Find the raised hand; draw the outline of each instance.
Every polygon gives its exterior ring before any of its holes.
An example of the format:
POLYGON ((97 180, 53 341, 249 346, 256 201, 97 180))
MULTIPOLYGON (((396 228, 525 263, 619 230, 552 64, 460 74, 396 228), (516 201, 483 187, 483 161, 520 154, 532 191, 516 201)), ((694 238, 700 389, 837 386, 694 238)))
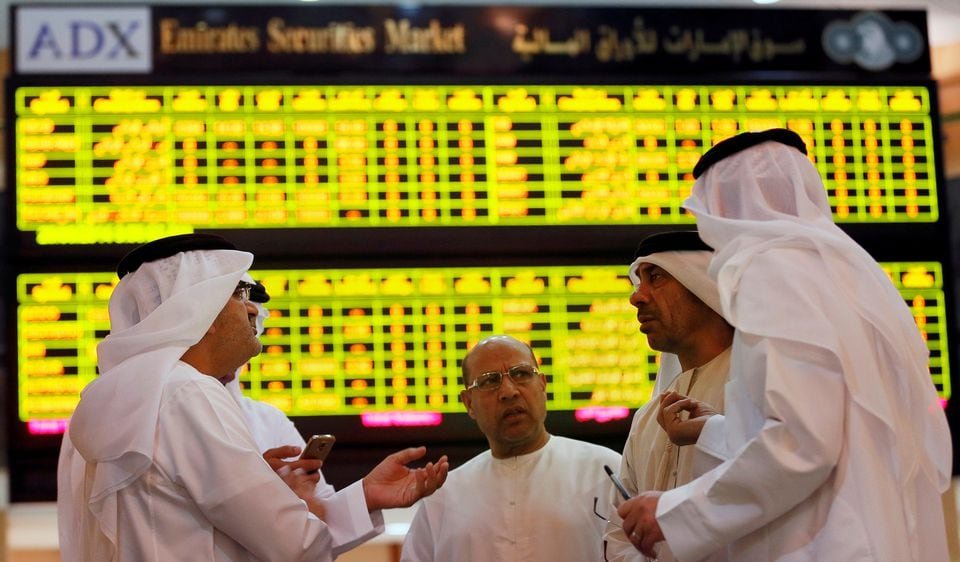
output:
POLYGON ((405 464, 424 458, 426 447, 404 449, 388 456, 375 467, 363 480, 363 488, 366 499, 368 510, 403 507, 408 507, 423 497, 429 496, 441 487, 446 478, 449 467, 447 456, 441 456, 435 463, 429 462, 423 468, 410 469, 405 464))

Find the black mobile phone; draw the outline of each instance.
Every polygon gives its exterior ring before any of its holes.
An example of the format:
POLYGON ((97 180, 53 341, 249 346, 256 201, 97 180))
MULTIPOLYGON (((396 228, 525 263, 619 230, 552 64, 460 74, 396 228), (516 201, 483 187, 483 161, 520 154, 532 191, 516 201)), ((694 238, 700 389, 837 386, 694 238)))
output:
POLYGON ((322 435, 314 435, 309 439, 300 456, 299 459, 325 460, 332 448, 336 440, 335 436, 327 433, 322 435))

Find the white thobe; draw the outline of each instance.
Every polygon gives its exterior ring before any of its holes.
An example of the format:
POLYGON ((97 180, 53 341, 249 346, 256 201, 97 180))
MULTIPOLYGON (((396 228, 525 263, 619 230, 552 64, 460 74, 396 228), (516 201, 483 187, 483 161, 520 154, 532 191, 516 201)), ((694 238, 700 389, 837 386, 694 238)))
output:
MULTIPOLYGON (((157 422, 153 462, 145 472, 116 493, 115 508, 104 515, 115 519, 117 552, 113 560, 137 562, 183 560, 234 561, 261 560, 331 560, 332 539, 328 529, 270 468, 260 455, 237 406, 221 383, 179 361, 163 385, 157 422)), ((60 456, 58 503, 61 539, 62 559, 98 562, 109 559, 112 546, 87 507, 90 483, 99 465, 86 462, 67 440, 60 456), (77 481, 74 477, 76 465, 83 465, 83 478, 77 481)))
MULTIPOLYGON (((948 560, 941 498, 932 476, 908 478, 906 487, 898 482, 886 431, 876 412, 866 411, 851 397, 837 353, 801 341, 764 337, 737 329, 732 346, 730 378, 726 388, 725 416, 714 416, 705 426, 697 445, 727 460, 700 478, 660 496, 656 517, 674 555, 683 562, 696 561, 721 550, 732 561, 814 562, 823 560, 866 561, 948 560)), ((823 330, 835 330, 842 354, 857 353, 859 367, 880 381, 896 380, 899 366, 888 348, 878 347, 876 330, 859 315, 836 313, 846 305, 825 291, 807 294, 807 301, 791 298, 767 304, 766 312, 786 319, 829 313, 832 321, 823 330)), ((806 266, 804 253, 796 252, 777 263, 779 269, 763 268, 765 257, 753 258, 763 276, 746 275, 740 281, 741 306, 748 307, 761 286, 787 287, 793 282, 816 286, 818 269, 806 266)), ((922 455, 922 443, 897 442, 897 448, 922 455)), ((888 394, 892 404, 909 398, 888 394)))
MULTIPOLYGON (((655 396, 635 414, 633 423, 625 445, 620 470, 620 477, 627 491, 633 496, 643 491, 654 490, 663 491, 685 484, 718 464, 720 460, 704 454, 694 446, 678 447, 672 443, 657 421, 659 402, 655 396)), ((728 348, 703 365, 683 372, 665 387, 665 391, 675 391, 709 404, 722 413, 724 406, 724 386, 727 380, 730 366, 730 349, 728 348)), ((619 524, 619 519, 607 524, 605 535, 607 561, 647 560, 627 538, 619 524)), ((658 560, 666 562, 674 559, 667 548, 661 548, 658 560)), ((618 507, 625 501, 618 493, 614 495, 614 505, 618 507)))
POLYGON ((544 447, 529 454, 503 459, 494 458, 488 450, 449 473, 446 484, 432 496, 421 501, 403 546, 401 557, 402 562, 539 562, 582 562, 602 559, 602 537, 604 520, 594 514, 593 507, 596 497, 600 514, 608 517, 610 482, 603 470, 603 465, 618 466, 621 455, 604 447, 552 435, 544 447))
MULTIPOLYGON (((316 498, 324 505, 325 511, 324 519, 333 535, 334 547, 334 556, 338 556, 384 531, 382 511, 368 512, 361 482, 355 483, 338 492, 326 482, 321 471, 320 480, 316 487, 316 498)), ((238 388, 234 398, 240 406, 258 448, 262 452, 274 448, 287 445, 294 445, 303 449, 305 442, 296 427, 281 410, 269 404, 257 401, 241 395, 238 388)))

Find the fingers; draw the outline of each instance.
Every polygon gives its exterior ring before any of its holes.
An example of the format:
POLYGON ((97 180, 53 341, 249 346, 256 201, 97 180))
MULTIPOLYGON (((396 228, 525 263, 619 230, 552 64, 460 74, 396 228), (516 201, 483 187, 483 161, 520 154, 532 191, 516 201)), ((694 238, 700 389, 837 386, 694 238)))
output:
POLYGON ((696 409, 698 402, 691 398, 683 398, 672 403, 662 408, 661 412, 662 412, 665 418, 677 416, 682 411, 692 411, 696 409))
POLYGON ((299 446, 287 445, 269 449, 262 454, 265 459, 283 459, 298 456, 302 450, 299 446))
POLYGON ((416 486, 418 499, 432 494, 444 484, 449 468, 449 463, 447 458, 444 454, 436 463, 430 462, 422 468, 416 470, 416 486))
POLYGON ((431 462, 426 465, 421 471, 418 471, 418 490, 420 497, 429 495, 436 491, 437 487, 437 467, 431 462))
POLYGON ((447 455, 443 455, 437 462, 439 483, 437 487, 439 488, 444 483, 446 478, 449 471, 449 463, 447 455))
POLYGON ((670 391, 661 395, 660 402, 660 407, 656 417, 658 424, 665 429, 673 422, 678 421, 677 419, 681 410, 689 409, 688 406, 695 402, 691 399, 674 391, 670 391))
POLYGON ((437 470, 436 478, 438 479, 438 489, 445 480, 449 469, 449 464, 447 456, 443 455, 438 460, 436 464, 437 470))
POLYGON ((419 459, 423 457, 426 453, 426 448, 422 446, 418 447, 404 449, 388 456, 387 458, 404 465, 419 459))
POLYGON ((309 474, 315 474, 319 471, 323 464, 323 461, 312 459, 302 459, 285 464, 292 469, 301 469, 309 474))
POLYGON ((319 473, 307 474, 302 469, 291 470, 286 466, 280 468, 277 473, 290 489, 301 499, 305 499, 312 496, 316 485, 319 480, 319 473))
MULTIPOLYGON (((292 470, 292 474, 302 475, 297 478, 299 479, 317 484, 320 480, 320 467, 310 470, 302 467, 293 466, 298 463, 291 463, 287 466, 292 470)), ((309 461, 315 463, 320 461, 309 461)))
POLYGON ((660 406, 662 410, 662 408, 679 400, 686 398, 685 396, 675 391, 668 391, 660 395, 660 406))
POLYGON ((702 402, 700 402, 695 410, 691 412, 691 416, 697 416, 695 417, 706 416, 712 416, 720 413, 710 405, 702 402))
POLYGON ((641 536, 635 545, 644 555, 651 558, 657 558, 654 548, 657 541, 655 536, 649 533, 641 536))

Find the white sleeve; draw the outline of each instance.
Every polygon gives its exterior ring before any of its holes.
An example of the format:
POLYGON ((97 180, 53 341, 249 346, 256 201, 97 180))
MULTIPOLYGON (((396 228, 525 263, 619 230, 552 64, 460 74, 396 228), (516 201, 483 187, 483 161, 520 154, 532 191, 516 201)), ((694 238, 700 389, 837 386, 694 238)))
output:
POLYGON ((699 477, 719 466, 725 460, 730 457, 726 444, 724 433, 724 415, 718 414, 708 418, 695 445, 691 460, 691 473, 693 478, 699 477))
POLYGON ((427 507, 422 499, 403 543, 400 560, 402 562, 432 562, 434 558, 434 541, 427 507))
POLYGON ((728 385, 726 399, 726 417, 721 424, 728 443, 739 433, 742 438, 731 441, 743 443, 730 458, 702 477, 661 495, 656 516, 673 554, 681 561, 700 560, 735 540, 761 527, 791 509, 813 493, 828 478, 840 455, 843 435, 845 389, 843 376, 837 359, 825 350, 800 343, 738 335, 742 343, 739 347, 740 377, 728 385))
MULTIPOLYGON (((335 557, 356 547, 384 531, 384 522, 381 510, 368 511, 361 481, 358 481, 336 493, 321 499, 326 511, 325 519, 333 536, 333 549, 335 557)), ((316 497, 321 498, 319 492, 316 497)), ((321 487, 318 483, 318 492, 321 487)))
POLYGON ((697 451, 719 460, 725 460, 731 456, 727 450, 723 426, 724 422, 724 418, 723 414, 717 414, 707 419, 695 445, 697 451))
POLYGON ((272 421, 271 425, 272 437, 277 446, 284 445, 294 445, 303 448, 306 444, 302 436, 293 423, 281 410, 272 407, 271 411, 276 420, 272 421))
POLYGON ((69 432, 65 432, 62 441, 58 464, 57 479, 57 516, 59 543, 62 562, 73 562, 78 559, 80 551, 78 543, 80 520, 75 511, 77 505, 83 504, 80 488, 84 479, 84 460, 76 451, 69 437, 69 432))
POLYGON ((263 560, 295 560, 332 561, 332 537, 326 525, 308 511, 307 507, 273 471, 261 456, 236 404, 226 391, 219 392, 198 382, 180 387, 161 412, 161 424, 158 430, 158 446, 169 453, 168 466, 159 467, 187 492, 207 518, 216 528, 239 543, 256 557, 263 560))

